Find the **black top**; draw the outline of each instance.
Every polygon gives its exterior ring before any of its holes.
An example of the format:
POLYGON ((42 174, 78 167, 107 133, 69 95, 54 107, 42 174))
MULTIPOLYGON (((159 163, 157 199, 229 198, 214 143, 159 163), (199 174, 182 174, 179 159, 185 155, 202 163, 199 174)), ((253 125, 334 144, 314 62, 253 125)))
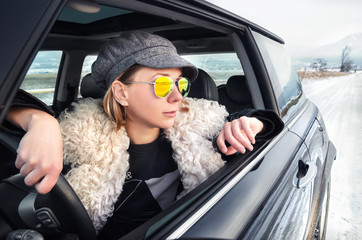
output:
POLYGON ((180 180, 180 174, 177 168, 177 164, 172 157, 172 151, 171 144, 162 133, 153 143, 139 145, 131 144, 128 150, 130 157, 130 168, 126 175, 126 178, 123 190, 115 204, 113 216, 108 219, 106 224, 101 231, 99 235, 99 239, 117 239, 129 232, 169 206, 176 200, 176 196, 182 191, 182 184, 180 180))

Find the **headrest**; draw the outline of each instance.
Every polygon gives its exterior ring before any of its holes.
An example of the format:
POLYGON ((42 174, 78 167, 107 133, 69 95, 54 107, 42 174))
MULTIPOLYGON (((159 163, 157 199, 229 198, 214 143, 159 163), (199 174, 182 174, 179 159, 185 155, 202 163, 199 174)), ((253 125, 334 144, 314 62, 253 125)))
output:
POLYGON ((251 96, 250 92, 245 76, 239 75, 234 75, 236 76, 231 76, 228 80, 226 84, 226 92, 230 99, 236 103, 241 104, 249 104, 251 101, 251 96))
POLYGON ((214 81, 208 73, 201 69, 199 69, 199 71, 198 75, 196 79, 191 85, 190 93, 188 95, 189 97, 202 98, 209 100, 218 101, 219 97, 218 96, 218 92, 217 87, 214 81))
POLYGON ((97 85, 92 77, 92 76, 90 73, 86 75, 83 78, 81 82, 80 91, 81 96, 84 98, 90 97, 96 99, 103 98, 106 92, 106 91, 101 88, 97 85))

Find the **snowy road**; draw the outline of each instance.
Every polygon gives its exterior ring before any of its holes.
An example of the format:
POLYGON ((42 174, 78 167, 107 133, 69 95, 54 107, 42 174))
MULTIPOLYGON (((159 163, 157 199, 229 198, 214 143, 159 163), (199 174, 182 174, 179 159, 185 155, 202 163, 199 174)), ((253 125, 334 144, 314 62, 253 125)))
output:
POLYGON ((334 163, 332 171, 331 190, 327 235, 327 240, 339 240, 344 239, 353 240, 362 239, 362 126, 361 122, 362 116, 362 73, 357 73, 346 76, 320 80, 303 80, 303 87, 307 97, 316 104, 321 111, 326 124, 329 136, 337 148, 337 159, 334 163))

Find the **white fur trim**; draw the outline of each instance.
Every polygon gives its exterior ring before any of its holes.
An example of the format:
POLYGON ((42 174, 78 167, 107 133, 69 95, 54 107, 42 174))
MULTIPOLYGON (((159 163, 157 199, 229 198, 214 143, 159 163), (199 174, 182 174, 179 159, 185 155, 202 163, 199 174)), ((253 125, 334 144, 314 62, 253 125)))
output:
POLYGON ((64 149, 64 160, 66 164, 71 162, 72 170, 65 176, 81 200, 92 220, 96 230, 100 230, 106 222, 108 217, 112 216, 113 212, 114 204, 117 200, 122 190, 126 173, 129 167, 127 150, 129 146, 129 139, 124 128, 115 132, 116 125, 108 118, 98 100, 86 99, 80 103, 73 104, 74 111, 65 111, 60 117, 60 125, 62 130, 64 149))
MULTIPOLYGON (((97 232, 105 225, 108 217, 112 216, 115 203, 122 191, 126 173, 129 167, 129 155, 127 151, 130 141, 124 127, 115 132, 116 126, 105 113, 99 100, 85 99, 81 102, 72 104, 75 110, 62 113, 59 119, 63 137, 64 155, 64 161, 71 164, 72 170, 65 176, 81 200, 88 212, 97 232)), ((212 140, 219 132, 223 126, 227 111, 216 102, 200 99, 186 98, 189 112, 178 112, 174 126, 165 130, 165 135, 171 140, 174 153, 174 158, 178 164, 184 188, 184 194, 193 189, 224 165, 221 155, 214 150, 212 140)))
POLYGON ((212 141, 214 137, 218 135, 224 124, 225 118, 228 114, 224 107, 221 107, 217 102, 201 99, 187 98, 186 100, 189 111, 185 113, 179 112, 172 128, 165 130, 165 134, 171 141, 174 152, 174 159, 177 161, 181 175, 181 179, 185 190, 183 194, 187 193, 193 189, 224 165, 224 162, 219 153, 215 151, 212 141))

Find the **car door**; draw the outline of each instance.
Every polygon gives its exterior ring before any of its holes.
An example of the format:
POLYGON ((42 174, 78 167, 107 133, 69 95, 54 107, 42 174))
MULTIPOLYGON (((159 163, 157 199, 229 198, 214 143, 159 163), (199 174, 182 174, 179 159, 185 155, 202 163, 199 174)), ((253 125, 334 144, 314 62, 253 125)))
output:
POLYGON ((306 143, 297 135, 292 131, 296 128, 305 128, 308 124, 307 118, 313 121, 313 114, 312 107, 307 103, 296 117, 293 123, 287 125, 288 129, 288 133, 294 137, 284 138, 280 145, 275 150, 284 152, 292 145, 296 151, 289 156, 293 156, 285 166, 284 171, 281 171, 280 181, 276 183, 270 195, 266 200, 264 205, 243 237, 243 239, 305 239, 305 235, 309 230, 308 224, 311 211, 312 203, 315 174, 317 173, 315 166, 311 163, 308 149, 306 143))
POLYGON ((304 216, 303 219, 305 223, 308 213, 307 208, 310 197, 309 191, 305 191, 297 188, 293 185, 293 179, 298 160, 308 157, 306 149, 299 137, 285 130, 277 139, 273 140, 270 144, 248 167, 243 169, 230 180, 229 184, 225 185, 220 191, 220 196, 218 194, 206 204, 213 206, 209 209, 202 209, 195 213, 191 219, 198 217, 200 219, 190 227, 186 226, 193 221, 185 222, 177 231, 183 231, 182 236, 172 235, 168 239, 179 237, 188 239, 195 238, 212 239, 210 238, 223 239, 269 239, 278 238, 281 236, 288 236, 293 239, 305 230, 305 224, 298 220, 302 212, 304 216))

